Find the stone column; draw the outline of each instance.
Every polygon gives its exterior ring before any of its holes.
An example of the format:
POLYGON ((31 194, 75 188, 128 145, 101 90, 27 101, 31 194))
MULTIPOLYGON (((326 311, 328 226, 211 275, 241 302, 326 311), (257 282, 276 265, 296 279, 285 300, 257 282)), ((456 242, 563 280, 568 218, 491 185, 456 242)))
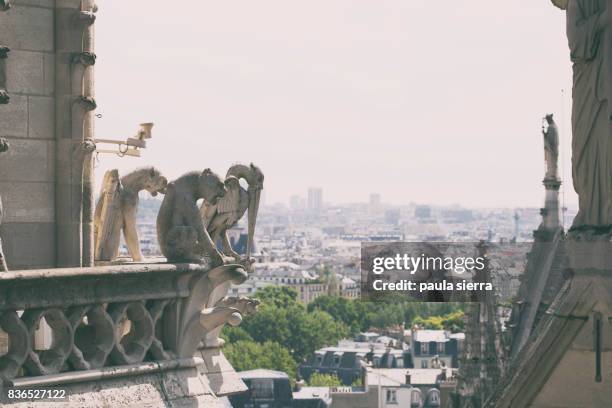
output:
POLYGON ((56 110, 57 164, 56 173, 57 262, 60 267, 91 265, 93 261, 92 212, 91 197, 93 121, 93 111, 96 106, 93 96, 93 65, 95 58, 93 51, 93 24, 95 20, 95 6, 92 0, 83 1, 75 0, 62 0, 56 2, 55 18, 56 56, 56 110))
POLYGON ((559 190, 562 183, 558 178, 546 178, 542 181, 545 188, 545 206, 541 209, 542 219, 542 225, 543 227, 551 230, 560 227, 559 197, 559 190))

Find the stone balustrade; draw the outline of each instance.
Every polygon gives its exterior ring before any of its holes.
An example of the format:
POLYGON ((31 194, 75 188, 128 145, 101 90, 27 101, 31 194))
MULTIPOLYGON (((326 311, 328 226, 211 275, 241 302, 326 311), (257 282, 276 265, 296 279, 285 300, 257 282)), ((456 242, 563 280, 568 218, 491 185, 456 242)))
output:
MULTIPOLYGON (((126 375, 133 376, 139 372, 157 371, 190 365, 195 367, 207 358, 200 351, 210 333, 218 333, 224 324, 239 324, 242 315, 252 305, 246 300, 228 301, 224 299, 230 283, 238 284, 247 280, 247 274, 241 265, 227 265, 211 269, 204 265, 184 264, 131 264, 120 266, 104 266, 88 268, 58 269, 8 272, 0 274, 0 328, 8 337, 8 350, 0 351, 0 376, 6 386, 19 387, 39 384, 48 385, 84 381, 111 375, 126 375), (42 326, 46 326, 51 338, 47 345, 40 345, 36 337, 42 326), (200 358, 193 360, 198 353, 200 358)), ((217 359, 221 354, 217 348, 214 353, 217 359)))

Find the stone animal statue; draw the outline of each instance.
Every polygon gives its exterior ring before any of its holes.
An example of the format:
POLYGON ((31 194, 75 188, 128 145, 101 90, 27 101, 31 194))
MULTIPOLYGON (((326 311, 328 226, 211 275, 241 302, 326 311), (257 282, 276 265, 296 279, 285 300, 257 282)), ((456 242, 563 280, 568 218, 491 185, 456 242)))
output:
POLYGON ((200 172, 189 172, 169 184, 157 218, 157 232, 159 244, 162 252, 169 262, 190 262, 199 263, 210 262, 210 267, 220 266, 227 260, 215 247, 208 232, 204 226, 197 204, 198 200, 202 199, 214 206, 227 192, 224 184, 220 177, 209 169, 200 172))
POLYGON ((233 250, 227 235, 227 230, 236 225, 248 209, 248 233, 247 248, 245 260, 248 267, 251 262, 250 257, 253 244, 253 239, 261 193, 263 188, 264 176, 260 169, 253 164, 249 165, 236 164, 227 171, 225 183, 228 193, 215 204, 204 202, 200 209, 204 224, 212 239, 215 243, 221 240, 223 252, 226 256, 233 257, 236 261, 240 261, 240 255, 233 250), (244 179, 248 186, 248 190, 240 186, 240 179, 244 179))
MULTIPOLYGON (((0 272, 4 272, 9 270, 8 269, 4 255, 3 251, 1 237, 0 239, 0 272)), ((4 138, 0 138, 0 153, 6 152, 9 148, 9 144, 8 143, 4 138)), ((3 210, 1 198, 0 196, 0 224, 1 224, 3 216, 3 210)))
POLYGON ((122 230, 128 250, 134 262, 139 262, 143 260, 136 226, 136 222, 139 200, 139 191, 147 190, 153 197, 160 193, 164 193, 168 183, 166 178, 154 167, 145 167, 134 171, 119 179, 118 170, 112 170, 105 174, 100 198, 97 203, 94 218, 94 227, 96 260, 109 261, 117 258, 120 240, 120 234, 122 230))

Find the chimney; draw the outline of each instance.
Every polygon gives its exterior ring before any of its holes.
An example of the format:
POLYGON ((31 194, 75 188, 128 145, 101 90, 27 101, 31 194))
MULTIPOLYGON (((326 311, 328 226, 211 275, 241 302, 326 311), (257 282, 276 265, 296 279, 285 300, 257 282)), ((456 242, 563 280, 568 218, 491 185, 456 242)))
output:
POLYGON ((406 385, 410 385, 411 383, 411 378, 410 371, 407 371, 405 377, 405 381, 406 385))

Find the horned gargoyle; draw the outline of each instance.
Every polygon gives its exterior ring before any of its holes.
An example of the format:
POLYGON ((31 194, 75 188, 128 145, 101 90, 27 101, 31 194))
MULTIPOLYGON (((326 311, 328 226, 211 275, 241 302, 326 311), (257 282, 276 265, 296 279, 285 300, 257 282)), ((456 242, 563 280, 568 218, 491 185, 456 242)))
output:
POLYGON ((218 304, 214 307, 206 309, 202 312, 202 316, 209 316, 213 314, 216 309, 222 311, 228 308, 237 310, 240 317, 239 321, 235 321, 236 316, 230 314, 227 321, 219 320, 210 324, 214 328, 209 331, 204 339, 204 347, 222 347, 225 341, 219 337, 226 323, 232 326, 237 326, 242 321, 242 317, 255 313, 260 303, 259 299, 253 299, 241 296, 238 297, 226 297, 217 303, 218 304), (213 324, 220 323, 217 327, 213 324))
POLYGON ((204 263, 209 262, 211 269, 230 261, 217 250, 209 234, 204 225, 197 206, 199 198, 212 205, 216 205, 219 199, 225 196, 226 192, 225 186, 220 177, 207 168, 202 172, 191 172, 184 175, 169 184, 157 218, 157 230, 159 245, 164 256, 171 262, 183 262, 204 263))
MULTIPOLYGON (((2 242, 0 236, 0 272, 4 272, 9 270, 8 269, 4 255, 2 247, 2 242)), ((5 138, 0 138, 0 153, 6 152, 9 148, 9 145, 5 138)), ((0 226, 2 221, 3 215, 3 210, 1 196, 0 199, 0 226)))
POLYGON ((253 239, 261 193, 263 186, 264 176, 260 169, 253 164, 249 165, 236 164, 227 171, 225 183, 228 193, 216 203, 204 202, 200 209, 205 226, 214 243, 221 241, 224 254, 244 264, 249 269, 252 262, 250 258, 253 245, 253 239), (227 235, 227 230, 235 226, 244 215, 248 208, 248 238, 245 258, 241 259, 240 255, 233 250, 227 235), (248 185, 248 191, 240 186, 240 179, 244 179, 248 185))
POLYGON ((155 167, 145 167, 134 171, 119 179, 118 170, 111 170, 105 174, 101 194, 95 210, 94 222, 95 248, 96 260, 109 261, 117 258, 119 247, 121 230, 123 230, 125 241, 133 261, 139 262, 143 260, 136 226, 136 222, 139 200, 139 192, 145 190, 153 196, 165 192, 168 182, 155 167))

